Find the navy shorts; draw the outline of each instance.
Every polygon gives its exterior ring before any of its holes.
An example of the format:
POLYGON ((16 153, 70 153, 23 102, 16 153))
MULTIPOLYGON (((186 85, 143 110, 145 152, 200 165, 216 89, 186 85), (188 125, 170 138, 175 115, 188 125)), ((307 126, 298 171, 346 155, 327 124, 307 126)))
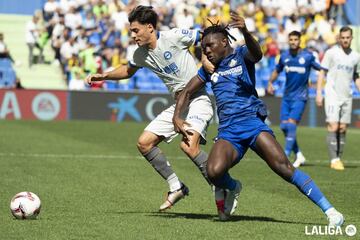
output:
POLYGON ((298 122, 300 121, 302 116, 305 109, 307 100, 289 100, 283 99, 282 101, 281 108, 280 119, 281 121, 285 121, 291 118, 292 119, 296 120, 298 122))
POLYGON ((231 143, 238 153, 237 157, 236 162, 237 163, 242 159, 249 147, 254 150, 257 137, 262 132, 268 132, 274 136, 273 132, 264 122, 261 118, 257 117, 250 117, 245 120, 240 121, 224 128, 219 130, 218 137, 217 135, 216 140, 223 139, 231 143))

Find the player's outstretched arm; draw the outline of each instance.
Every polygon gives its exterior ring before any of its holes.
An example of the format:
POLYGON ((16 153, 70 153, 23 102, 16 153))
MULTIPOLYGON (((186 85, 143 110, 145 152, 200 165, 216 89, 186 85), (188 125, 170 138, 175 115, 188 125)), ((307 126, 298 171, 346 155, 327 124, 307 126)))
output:
POLYGON ((323 103, 323 98, 322 94, 323 84, 325 79, 325 75, 326 73, 324 69, 320 70, 319 75, 317 81, 317 85, 316 98, 316 102, 317 106, 322 107, 323 103))
POLYGON ((186 86, 176 100, 176 105, 172 121, 173 121, 175 131, 182 134, 186 139, 188 138, 188 134, 183 126, 186 125, 190 126, 190 124, 185 121, 181 118, 181 114, 182 114, 185 108, 189 106, 190 99, 193 94, 204 86, 205 82, 201 80, 198 76, 194 76, 187 84, 186 86))
POLYGON ((249 52, 246 56, 249 60, 253 62, 257 62, 261 60, 262 56, 263 56, 261 48, 259 44, 251 34, 248 30, 245 23, 245 19, 234 12, 231 12, 231 16, 232 22, 229 26, 231 27, 238 28, 242 33, 244 37, 245 41, 247 47, 249 52))
POLYGON ((272 95, 274 94, 274 90, 273 85, 272 83, 276 80, 278 76, 278 72, 275 70, 274 70, 271 75, 270 79, 269 79, 267 88, 267 92, 272 95))
POLYGON ((132 67, 127 65, 123 65, 117 68, 112 71, 104 73, 98 74, 91 74, 86 77, 85 81, 87 84, 91 84, 93 82, 107 80, 116 80, 127 79, 134 75, 138 68, 132 67))

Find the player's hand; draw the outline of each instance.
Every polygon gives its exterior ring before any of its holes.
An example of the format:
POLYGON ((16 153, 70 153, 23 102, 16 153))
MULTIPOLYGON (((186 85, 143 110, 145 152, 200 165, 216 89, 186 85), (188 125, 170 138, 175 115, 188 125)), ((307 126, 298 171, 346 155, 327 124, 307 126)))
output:
POLYGON ((229 26, 233 28, 237 28, 240 29, 241 32, 246 31, 247 31, 247 28, 245 23, 245 19, 237 14, 237 13, 233 11, 232 10, 230 14, 232 21, 229 25, 229 26))
POLYGON ((268 82, 267 90, 268 94, 273 95, 274 95, 274 88, 272 83, 270 82, 268 82))
POLYGON ((204 55, 201 60, 202 64, 202 65, 204 68, 206 72, 211 74, 214 73, 215 70, 215 66, 209 61, 205 55, 204 55))
POLYGON ((86 83, 90 85, 92 84, 90 83, 97 81, 101 81, 105 79, 105 76, 102 74, 91 74, 87 76, 85 80, 86 83))
POLYGON ((175 132, 179 133, 183 135, 185 139, 189 139, 189 135, 191 135, 187 130, 186 132, 185 126, 191 127, 191 124, 182 119, 178 117, 174 117, 172 121, 173 121, 174 127, 175 132))
POLYGON ((321 94, 317 94, 316 97, 316 103, 318 107, 322 107, 323 105, 323 96, 321 94))

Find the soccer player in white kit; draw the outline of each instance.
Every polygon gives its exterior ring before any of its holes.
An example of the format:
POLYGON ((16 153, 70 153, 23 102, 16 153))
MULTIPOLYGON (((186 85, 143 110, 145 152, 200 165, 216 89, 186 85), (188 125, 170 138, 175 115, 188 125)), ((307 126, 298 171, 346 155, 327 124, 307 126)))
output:
MULTIPOLYGON (((195 30, 175 29, 167 31, 156 32, 157 18, 157 13, 149 6, 143 6, 139 5, 129 15, 131 35, 139 47, 134 51, 133 59, 128 66, 124 65, 108 73, 90 75, 86 78, 86 82, 90 84, 94 81, 126 79, 130 77, 141 67, 147 67, 161 78, 175 99, 185 86, 190 79, 197 74, 197 67, 194 59, 189 50, 190 47, 200 40, 200 32, 195 30)), ((167 160, 165 156, 157 146, 160 142, 164 141, 168 143, 179 134, 174 129, 172 121, 175 108, 175 103, 162 112, 148 125, 140 136, 137 143, 138 150, 159 174, 168 182, 170 190, 168 193, 166 201, 159 207, 161 211, 168 209, 181 199, 188 195, 189 189, 180 181, 167 160)), ((206 174, 207 153, 201 150, 199 145, 205 141, 207 127, 213 115, 213 109, 209 98, 204 88, 203 88, 192 98, 185 119, 190 125, 186 127, 190 134, 188 138, 183 137, 180 147, 185 153, 197 166, 206 180, 210 184, 206 174)), ((206 61, 209 64, 207 69, 211 71, 213 65, 206 61)))
POLYGON ((323 103, 322 90, 326 72, 325 97, 325 108, 327 127, 328 132, 327 139, 328 150, 331 161, 330 168, 337 170, 344 170, 344 166, 341 160, 340 161, 344 149, 347 126, 351 122, 352 102, 352 93, 351 84, 354 79, 357 87, 360 91, 360 79, 359 75, 360 71, 360 54, 351 49, 352 33, 352 28, 345 26, 340 29, 339 40, 339 45, 336 45, 326 51, 321 64, 327 71, 322 70, 320 72, 317 84, 317 91, 316 102, 318 106, 322 106, 323 103))

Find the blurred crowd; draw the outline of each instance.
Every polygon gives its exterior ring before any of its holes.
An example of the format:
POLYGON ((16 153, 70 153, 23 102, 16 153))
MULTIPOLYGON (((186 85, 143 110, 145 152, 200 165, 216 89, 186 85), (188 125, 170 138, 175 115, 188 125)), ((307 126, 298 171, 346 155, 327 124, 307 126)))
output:
MULTIPOLYGON (((230 10, 236 11, 245 18, 247 27, 257 38, 263 48, 264 57, 258 66, 258 81, 261 87, 274 67, 277 58, 281 52, 288 48, 288 33, 294 30, 302 31, 301 47, 307 47, 311 49, 321 58, 325 50, 336 43, 336 36, 342 13, 342 6, 347 0, 257 0, 253 1, 243 0, 180 0, 144 0, 46 0, 42 10, 37 11, 26 26, 26 40, 29 50, 29 66, 44 63, 43 49, 49 43, 55 54, 53 63, 59 65, 69 88, 79 90, 87 88, 82 81, 87 74, 108 71, 122 64, 127 64, 137 46, 130 36, 128 17, 129 12, 137 5, 153 5, 159 16, 159 30, 164 30, 176 27, 188 29, 192 28, 203 29, 211 24, 210 21, 228 24, 230 20, 230 10), (38 54, 33 54, 35 49, 38 54)), ((91 87, 97 89, 101 88, 114 90, 141 88, 136 82, 136 74, 133 79, 116 83, 100 83, 91 87)), ((242 36, 237 29, 232 29, 232 34, 238 40, 232 45, 239 45, 243 44, 242 36)), ((192 50, 195 56, 200 60, 201 51, 200 47, 194 47, 192 50)), ((145 75, 151 73, 145 71, 145 75)))

